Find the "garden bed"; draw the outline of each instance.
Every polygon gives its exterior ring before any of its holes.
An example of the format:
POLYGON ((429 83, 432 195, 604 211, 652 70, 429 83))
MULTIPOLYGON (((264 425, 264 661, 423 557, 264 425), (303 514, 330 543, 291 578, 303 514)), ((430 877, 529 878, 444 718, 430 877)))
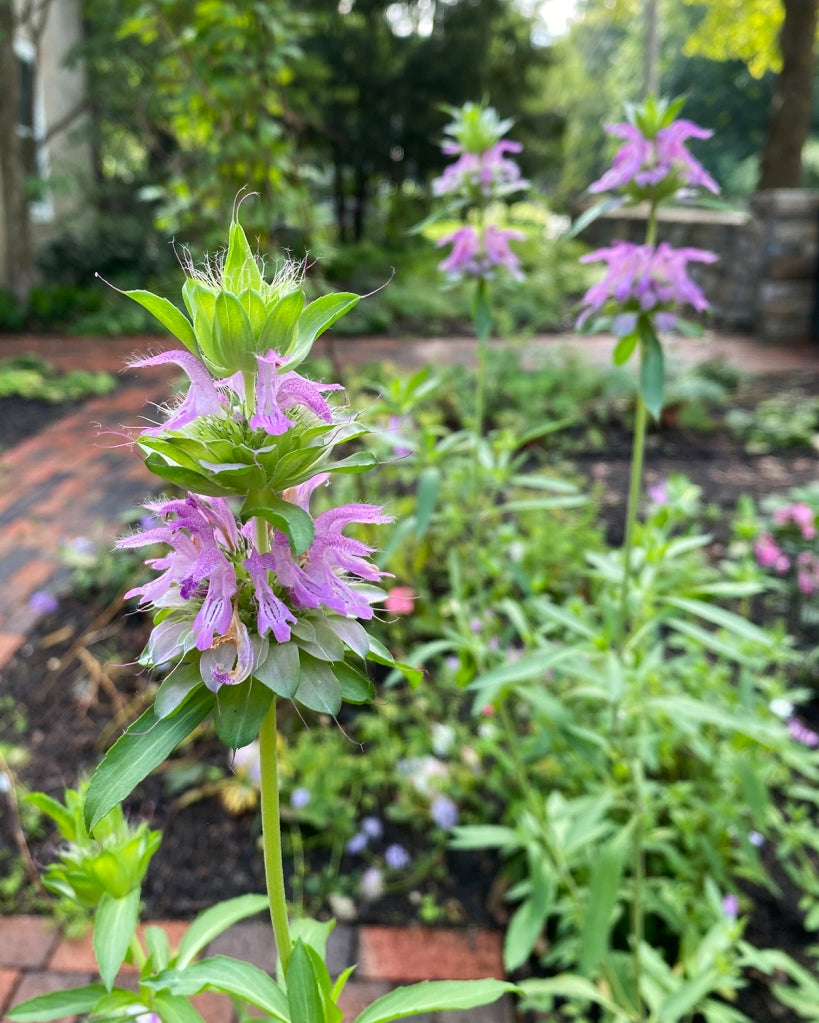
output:
MULTIPOLYGON (((150 623, 140 614, 105 602, 96 605, 67 597, 43 620, 17 655, 0 672, 0 742, 27 749, 28 757, 13 768, 23 787, 59 796, 91 768, 128 720, 133 720, 151 689, 151 681, 134 663, 147 637, 150 623)), ((227 768, 224 749, 215 739, 202 735, 193 750, 183 750, 170 771, 148 779, 127 803, 130 816, 147 819, 165 835, 144 887, 146 916, 188 918, 217 900, 264 888, 256 813, 229 814, 207 786, 227 768), (198 789, 202 798, 189 800, 198 789)), ((727 428, 725 408, 710 412, 707 430, 684 425, 673 417, 648 438, 646 469, 649 484, 680 472, 702 488, 714 558, 720 557, 728 540, 728 524, 741 494, 759 499, 797 484, 816 482, 816 452, 809 446, 752 452, 727 428)), ((428 871, 378 898, 323 904, 322 912, 349 913, 361 922, 404 923, 411 920, 458 925, 504 926, 510 914, 495 883, 499 861, 491 853, 447 853, 432 860, 428 871)), ((584 450, 579 429, 564 456, 601 494, 601 511, 610 543, 620 541, 631 447, 629 430, 613 420, 605 429, 605 448, 591 442, 584 450)), ((809 942, 797 909, 799 893, 776 873, 783 893, 779 899, 755 892, 755 907, 746 934, 762 945, 784 949, 797 958, 809 942)), ((784 393, 819 394, 819 371, 747 381, 731 405, 752 411, 763 401, 784 393)), ((19 398, 0 401, 0 415, 15 423, 17 441, 43 425, 43 409, 19 398)), ((19 822, 13 812, 0 815, 0 864, 0 877, 8 871, 20 846, 19 822)), ((9 884, 2 894, 4 912, 45 911, 46 901, 26 886, 9 884)), ((42 828, 28 844, 34 864, 42 869, 53 853, 53 834, 42 828)), ((350 866, 345 859, 330 865, 311 847, 306 830, 305 877, 350 866)), ((771 1018, 764 983, 744 997, 743 1009, 755 1019, 771 1018)), ((415 832, 407 830, 398 835, 413 861, 424 856, 415 832)), ((296 892, 303 890, 313 911, 321 897, 296 877, 296 892)), ((805 705, 803 717, 813 721, 814 706, 805 705)), ((52 405, 47 412, 56 416, 65 409, 52 405)))

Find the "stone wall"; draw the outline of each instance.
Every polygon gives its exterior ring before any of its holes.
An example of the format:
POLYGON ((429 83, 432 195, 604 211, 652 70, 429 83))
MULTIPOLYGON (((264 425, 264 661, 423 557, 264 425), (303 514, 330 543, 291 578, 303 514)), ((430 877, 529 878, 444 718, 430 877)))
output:
MULTIPOLYGON (((819 335, 819 309, 816 283, 819 272, 819 190, 777 189, 756 194, 748 211, 730 212, 691 208, 661 210, 658 225, 658 239, 676 247, 691 246, 716 252, 720 259, 715 264, 690 264, 691 275, 703 288, 712 308, 709 323, 717 328, 751 333, 765 341, 801 340, 819 335)), ((639 206, 617 209, 597 219, 580 234, 582 239, 595 247, 609 244, 616 238, 640 244, 644 241, 647 209, 639 206)))

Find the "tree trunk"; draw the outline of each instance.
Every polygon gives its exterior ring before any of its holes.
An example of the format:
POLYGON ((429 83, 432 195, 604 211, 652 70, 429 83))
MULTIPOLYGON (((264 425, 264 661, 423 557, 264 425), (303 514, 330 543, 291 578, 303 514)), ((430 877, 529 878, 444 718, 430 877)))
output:
POLYGON ((816 33, 818 0, 784 0, 785 15, 779 39, 782 58, 782 69, 777 79, 773 97, 766 141, 762 156, 758 189, 783 188, 796 188, 800 186, 802 169, 801 156, 803 146, 809 132, 814 68, 814 44, 816 33))
POLYGON ((15 26, 14 5, 13 0, 0 0, 0 96, 4 97, 0 105, 0 177, 2 181, 3 232, 2 243, 4 251, 7 283, 17 300, 24 303, 38 276, 36 265, 21 141, 17 123, 20 95, 19 66, 13 43, 15 26))

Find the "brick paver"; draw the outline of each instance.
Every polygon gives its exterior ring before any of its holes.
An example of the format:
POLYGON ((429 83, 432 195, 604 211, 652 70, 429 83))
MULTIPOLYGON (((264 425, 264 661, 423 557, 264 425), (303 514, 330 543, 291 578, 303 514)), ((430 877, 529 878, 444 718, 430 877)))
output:
POLYGON ((27 969, 43 967, 47 962, 52 949, 58 941, 58 933, 51 922, 46 918, 30 916, 0 916, 0 967, 6 967, 27 969))
POLYGON ((418 927, 397 928, 378 926, 364 926, 359 929, 359 965, 364 976, 381 978, 395 982, 410 982, 442 979, 463 980, 503 976, 501 937, 498 933, 476 930, 425 930, 418 927))
POLYGON ((22 977, 22 971, 14 969, 0 968, 0 1014, 4 1013, 11 1001, 15 991, 22 977))

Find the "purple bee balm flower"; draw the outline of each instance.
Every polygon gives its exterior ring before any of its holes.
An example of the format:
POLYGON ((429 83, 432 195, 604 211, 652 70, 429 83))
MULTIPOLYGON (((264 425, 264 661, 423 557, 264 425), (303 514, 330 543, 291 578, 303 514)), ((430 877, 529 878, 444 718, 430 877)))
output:
POLYGON ((278 642, 287 642, 290 638, 290 624, 295 624, 296 619, 281 599, 276 596, 271 587, 269 580, 269 572, 275 567, 275 559, 272 554, 260 554, 254 550, 250 557, 243 562, 253 583, 257 606, 257 622, 259 634, 264 636, 268 631, 272 632, 278 642))
POLYGON ((409 866, 411 859, 407 850, 401 844, 391 844, 385 851, 384 855, 385 861, 388 867, 393 870, 402 870, 409 866))
POLYGON ((170 429, 177 429, 193 421, 201 416, 222 414, 224 410, 224 399, 219 393, 209 372, 203 363, 191 353, 183 350, 170 350, 151 357, 132 361, 129 366, 138 368, 173 363, 180 366, 189 378, 190 386, 186 395, 178 405, 172 409, 166 421, 158 426, 148 428, 142 432, 149 434, 158 434, 170 429))
POLYGON ((163 600, 172 592, 184 601, 203 598, 192 628, 198 650, 203 651, 213 646, 215 634, 224 636, 230 628, 233 614, 233 599, 238 589, 236 570, 227 555, 234 551, 239 541, 239 532, 225 499, 190 495, 184 500, 152 502, 148 506, 152 512, 166 520, 164 525, 118 540, 118 548, 135 548, 164 542, 172 549, 162 557, 148 560, 147 564, 163 573, 144 585, 128 591, 125 597, 138 596, 143 606, 163 600))
POLYGON ((443 795, 439 795, 433 800, 430 806, 430 815, 435 824, 443 830, 448 831, 457 825, 459 818, 459 813, 458 808, 452 799, 443 795))
POLYGON ((719 192, 718 185, 697 160, 688 152, 685 143, 688 138, 706 139, 711 137, 712 132, 686 120, 679 120, 659 129, 655 138, 647 138, 636 125, 625 123, 606 125, 605 131, 626 141, 616 155, 611 169, 589 187, 589 192, 596 193, 629 187, 641 189, 660 184, 673 176, 678 188, 688 186, 705 188, 715 194, 719 192))
MULTIPOLYGON (((521 175, 520 169, 516 162, 505 157, 505 153, 519 153, 522 149, 522 144, 508 140, 501 140, 480 154, 462 152, 457 161, 445 169, 441 176, 432 182, 433 194, 437 196, 479 190, 485 198, 527 188, 528 183, 521 175)), ((444 151, 453 156, 461 150, 457 144, 444 145, 444 151)))
MULTIPOLYGON (((294 558, 287 538, 281 532, 274 535, 272 547, 272 560, 277 578, 291 593, 296 604, 301 607, 318 607, 323 605, 342 615, 368 619, 372 618, 372 608, 364 597, 351 588, 345 577, 352 576, 375 582, 387 575, 366 559, 374 550, 367 545, 343 535, 342 528, 351 523, 389 523, 393 518, 382 515, 380 507, 366 504, 349 504, 323 512, 314 521, 315 537, 307 553, 294 558)), ((283 495, 307 512, 311 493, 328 480, 329 474, 323 472, 283 495)))
POLYGON ((472 225, 467 225, 437 241, 438 248, 452 243, 453 249, 449 256, 439 264, 439 270, 454 278, 471 277, 490 279, 495 276, 498 267, 505 267, 510 274, 517 279, 522 279, 519 257, 509 248, 509 240, 525 240, 525 235, 518 230, 502 228, 489 223, 481 233, 472 225))
POLYGON ((315 384, 293 371, 281 373, 280 368, 286 363, 272 350, 265 356, 257 356, 258 369, 256 379, 256 410, 250 421, 251 427, 264 429, 270 435, 281 435, 294 425, 284 412, 297 406, 307 407, 324 422, 332 423, 332 410, 322 396, 321 391, 342 389, 340 384, 315 384))
POLYGON ((713 253, 693 248, 674 249, 664 242, 655 248, 620 241, 607 248, 600 249, 581 257, 581 262, 605 261, 608 265, 605 277, 589 289, 583 299, 584 308, 578 320, 579 328, 594 313, 612 305, 639 312, 656 311, 657 315, 657 327, 668 330, 676 320, 676 315, 668 310, 679 305, 690 304, 697 312, 709 308, 703 292, 687 275, 687 262, 714 262, 717 258, 713 253))
POLYGON ((59 605, 55 596, 49 592, 44 590, 39 590, 32 594, 28 601, 28 606, 31 611, 38 615, 47 615, 56 611, 59 605))

